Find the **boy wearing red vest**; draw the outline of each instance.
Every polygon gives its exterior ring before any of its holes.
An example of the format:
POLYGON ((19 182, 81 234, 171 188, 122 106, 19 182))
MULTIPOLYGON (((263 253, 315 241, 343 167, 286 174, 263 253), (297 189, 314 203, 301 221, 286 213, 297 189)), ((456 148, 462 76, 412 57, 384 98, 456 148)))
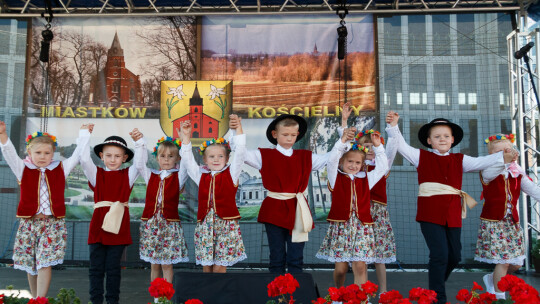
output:
MULTIPOLYGON (((135 154, 128 148, 124 139, 118 136, 110 136, 102 143, 94 147, 94 153, 103 160, 105 168, 97 167, 90 157, 90 149, 84 149, 81 159, 81 165, 89 183, 90 188, 94 193, 94 212, 90 223, 88 243, 90 248, 90 263, 89 272, 90 286, 89 291, 92 304, 102 304, 104 299, 104 281, 106 276, 106 303, 115 304, 119 303, 121 272, 121 257, 126 246, 132 243, 130 228, 128 202, 133 185, 139 174, 136 166, 121 169, 122 164, 131 160, 135 154)), ((132 136, 137 145, 143 145, 142 134, 138 137, 132 136)))
POLYGON ((5 123, 0 121, 0 144, 2 155, 19 182, 21 193, 16 216, 20 218, 13 251, 14 268, 26 271, 32 297, 46 297, 51 281, 51 267, 63 263, 66 246, 67 232, 64 218, 66 210, 64 200, 65 181, 71 170, 78 164, 81 152, 88 143, 89 139, 88 126, 84 124, 80 130, 76 148, 71 157, 61 162, 53 160, 53 155, 57 145, 56 138, 48 133, 36 132, 28 136, 26 140, 26 147, 28 156, 25 160, 20 159, 14 146, 8 137, 5 123))
MULTIPOLYGON (((307 122, 300 116, 287 114, 276 117, 269 125, 266 132, 267 139, 277 147, 273 149, 266 149, 250 150, 246 151, 245 163, 260 171, 263 184, 269 195, 263 200, 257 221, 265 224, 270 250, 270 262, 269 271, 275 273, 284 273, 287 267, 289 273, 302 272, 303 260, 303 251, 305 243, 308 239, 308 233, 313 227, 313 222, 307 202, 303 194, 307 187, 310 175, 312 170, 319 170, 326 166, 330 152, 323 155, 314 154, 308 150, 293 150, 293 145, 304 136, 307 130, 307 122)), ((234 130, 240 122, 231 118, 229 127, 234 130)), ((333 148, 337 149, 345 144, 339 140, 333 148)))
POLYGON ((514 152, 510 149, 488 156, 475 158, 459 153, 449 153, 450 149, 458 144, 463 139, 463 130, 457 125, 444 118, 437 118, 420 128, 418 136, 421 143, 432 150, 428 151, 411 147, 406 143, 397 126, 399 115, 391 110, 387 115, 386 121, 389 125, 386 129, 388 136, 393 138, 399 153, 416 167, 418 174, 419 190, 416 221, 420 222, 421 230, 429 250, 429 262, 428 266, 429 288, 437 293, 437 303, 446 303, 446 298, 445 282, 461 259, 461 244, 460 240, 462 219, 466 214, 466 205, 473 207, 476 202, 467 194, 461 191, 463 173, 483 170, 492 166, 508 163, 514 158, 514 152))
MULTIPOLYGON (((515 161, 508 164, 493 166, 482 171, 480 175, 483 189, 482 193, 485 200, 480 218, 481 219, 475 253, 475 260, 496 265, 493 273, 484 276, 483 280, 486 286, 486 291, 495 294, 498 299, 505 299, 505 293, 500 290, 497 285, 501 278, 519 269, 522 265, 525 258, 525 248, 523 240, 523 231, 520 226, 517 205, 521 191, 533 197, 536 201, 540 201, 540 188, 529 179, 525 172, 515 161)), ((506 149, 512 149, 515 138, 513 134, 508 135, 499 134, 488 137, 485 141, 488 147, 488 153, 493 154, 506 149)))
MULTIPOLYGON (((200 146, 199 150, 205 164, 202 168, 195 162, 192 151, 190 138, 191 134, 191 124, 189 120, 182 124, 181 136, 182 140, 181 154, 182 158, 182 165, 186 167, 189 177, 199 186, 197 224, 195 230, 195 245, 196 265, 203 265, 203 271, 224 273, 228 267, 247 258, 242 238, 239 224, 240 214, 236 205, 236 196, 239 178, 242 171, 245 149, 245 137, 240 126, 234 139, 236 143, 236 150, 230 165, 227 165, 229 158, 230 150, 229 143, 222 138, 206 141, 200 146)), ((235 115, 230 115, 234 119, 240 119, 235 115)))

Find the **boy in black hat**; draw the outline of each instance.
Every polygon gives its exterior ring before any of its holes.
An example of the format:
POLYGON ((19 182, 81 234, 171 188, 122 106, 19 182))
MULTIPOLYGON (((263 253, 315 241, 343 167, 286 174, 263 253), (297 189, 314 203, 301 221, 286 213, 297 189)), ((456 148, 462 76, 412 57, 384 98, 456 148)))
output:
MULTIPOLYGON (((90 289, 90 301, 94 304, 102 304, 104 299, 104 280, 106 275, 106 304, 119 303, 121 268, 120 262, 125 247, 132 243, 130 231, 128 201, 133 185, 139 174, 138 170, 133 166, 121 169, 122 164, 132 159, 135 154, 128 148, 124 139, 118 136, 110 136, 102 143, 94 147, 94 151, 104 162, 105 168, 98 167, 91 161, 89 148, 85 150, 81 158, 81 165, 88 180, 90 188, 94 193, 94 212, 90 223, 88 243, 90 247, 90 265, 89 269, 90 289)), ((142 134, 135 128, 130 134, 137 145, 143 144, 142 134)))
POLYGON ((463 173, 483 170, 496 164, 510 163, 515 156, 513 150, 509 149, 484 157, 472 157, 458 153, 449 153, 450 149, 458 144, 463 139, 463 131, 461 127, 443 118, 437 118, 421 127, 418 134, 418 138, 423 145, 432 149, 431 152, 426 150, 413 148, 406 143, 397 126, 399 115, 391 110, 387 115, 386 121, 389 125, 386 129, 389 136, 396 140, 391 141, 397 145, 398 152, 417 168, 419 185, 418 203, 416 220, 420 223, 422 233, 430 252, 428 269, 429 273, 429 288, 437 293, 437 303, 446 303, 445 283, 453 269, 457 266, 461 258, 461 244, 460 240, 462 221, 466 214, 466 205, 472 208, 477 203, 469 195, 461 191, 463 173))
MULTIPOLYGON (((266 135, 269 141, 277 147, 273 149, 260 149, 247 151, 245 158, 247 164, 260 171, 264 187, 268 190, 268 195, 263 201, 259 212, 258 221, 265 224, 270 251, 270 272, 279 273, 284 273, 287 267, 289 273, 302 272, 303 260, 303 251, 305 243, 308 239, 308 233, 313 227, 313 222, 307 202, 303 194, 307 187, 311 171, 321 169, 326 165, 330 153, 322 155, 313 154, 310 150, 293 150, 293 145, 304 136, 307 130, 307 122, 300 116, 287 114, 279 116, 273 120, 267 128, 266 135)), ((230 118, 230 128, 234 130, 240 125, 240 118, 230 118)), ((338 140, 333 150, 346 151, 347 145, 338 140)))

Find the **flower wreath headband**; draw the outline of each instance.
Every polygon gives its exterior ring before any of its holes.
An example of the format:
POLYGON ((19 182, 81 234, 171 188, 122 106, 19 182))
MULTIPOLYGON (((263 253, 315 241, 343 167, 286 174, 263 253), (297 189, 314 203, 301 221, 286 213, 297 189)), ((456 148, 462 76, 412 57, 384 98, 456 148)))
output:
POLYGON ((377 134, 379 135, 381 140, 381 144, 385 144, 384 138, 382 137, 380 132, 372 129, 371 129, 369 130, 368 130, 361 132, 358 133, 355 138, 357 141, 363 136, 369 134, 377 134))
POLYGON ((231 150, 228 140, 227 142, 224 138, 219 138, 217 139, 212 139, 204 142, 200 145, 199 150, 199 154, 202 155, 203 155, 206 148, 211 145, 216 144, 224 145, 229 153, 231 150))
POLYGON ((490 142, 500 140, 510 140, 512 144, 513 143, 515 142, 515 135, 513 134, 506 134, 508 135, 503 134, 499 134, 497 135, 493 135, 489 137, 484 140, 484 143, 487 144, 490 142))
POLYGON ((45 137, 50 137, 53 142, 55 147, 59 146, 58 145, 56 137, 46 132, 35 132, 29 135, 28 135, 25 141, 26 141, 26 145, 28 148, 28 146, 32 140, 38 137, 47 136, 45 137))
POLYGON ((152 154, 155 156, 157 156, 159 146, 164 142, 170 142, 172 143, 180 149, 181 147, 181 143, 180 139, 176 138, 176 139, 166 136, 168 137, 163 137, 160 139, 158 141, 156 145, 153 150, 152 154))
POLYGON ((369 150, 368 148, 363 146, 359 144, 357 143, 359 142, 353 141, 355 142, 351 142, 351 147, 350 151, 356 151, 354 150, 361 151, 367 154, 369 150))

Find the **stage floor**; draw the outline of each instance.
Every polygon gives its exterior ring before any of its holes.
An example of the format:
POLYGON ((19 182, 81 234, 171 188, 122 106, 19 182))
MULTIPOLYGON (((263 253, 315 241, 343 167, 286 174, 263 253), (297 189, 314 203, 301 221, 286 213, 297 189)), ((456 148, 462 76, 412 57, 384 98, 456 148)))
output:
MULTIPOLYGON (((150 269, 122 269, 122 277, 120 303, 136 304, 153 302, 148 293, 148 289, 150 278, 150 269)), ((60 288, 73 288, 83 303, 88 303, 88 268, 73 268, 69 267, 62 270, 53 270, 52 281, 49 296, 56 295, 60 288)), ((428 288, 427 271, 399 270, 387 273, 388 288, 397 290, 406 298, 410 289, 414 287, 428 288)), ((447 283, 448 300, 452 303, 457 303, 455 297, 458 291, 463 288, 471 289, 473 280, 483 286, 482 277, 487 272, 483 271, 465 271, 459 270, 452 274, 447 283)), ((0 294, 7 285, 11 285, 18 290, 29 290, 25 272, 5 267, 0 267, 0 294)), ((311 274, 322 296, 327 295, 327 289, 333 285, 332 271, 327 269, 310 269, 305 271, 311 274)), ((523 272, 516 275, 540 291, 540 275, 531 272, 527 273, 523 272)), ((244 270, 233 269, 229 271, 245 273, 263 272, 263 270, 250 269, 244 270)), ((368 275, 370 280, 377 283, 375 272, 370 270, 368 275)), ((346 285, 353 283, 353 275, 348 273, 346 285)), ((178 269, 177 271, 200 271, 194 270, 178 269)))

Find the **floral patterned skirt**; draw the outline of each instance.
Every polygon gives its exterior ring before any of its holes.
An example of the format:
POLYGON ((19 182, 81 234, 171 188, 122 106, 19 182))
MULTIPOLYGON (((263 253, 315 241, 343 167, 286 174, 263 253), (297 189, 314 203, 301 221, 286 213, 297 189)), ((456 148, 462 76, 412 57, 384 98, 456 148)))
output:
POLYGON ((188 251, 184 237, 183 229, 180 222, 167 221, 163 216, 161 212, 158 212, 150 219, 141 223, 140 228, 140 258, 145 261, 154 264, 159 264, 166 265, 175 264, 181 262, 188 262, 188 251))
POLYGON ((238 220, 223 220, 211 209, 208 213, 203 221, 198 223, 195 228, 195 246, 196 264, 206 266, 214 265, 227 266, 231 266, 238 262, 247 258, 238 220))
POLYGON ((523 240, 523 232, 519 224, 515 224, 509 214, 501 221, 493 221, 481 220, 476 247, 475 256, 474 260, 492 264, 509 264, 522 266, 525 255, 525 250, 523 240))
POLYGON ((326 235, 316 257, 320 259, 324 259, 333 262, 345 262, 362 261, 368 263, 374 262, 375 248, 373 225, 365 225, 353 214, 347 222, 331 222, 326 235))
POLYGON ((375 255, 375 263, 390 263, 396 261, 396 248, 394 235, 386 205, 376 203, 372 201, 371 204, 371 213, 374 223, 375 255))
POLYGON ((52 217, 53 218, 35 219, 31 218, 27 219, 20 219, 19 226, 16 236, 13 253, 14 268, 22 270, 32 275, 37 275, 39 269, 56 265, 63 263, 66 247, 67 234, 65 220, 52 217))

